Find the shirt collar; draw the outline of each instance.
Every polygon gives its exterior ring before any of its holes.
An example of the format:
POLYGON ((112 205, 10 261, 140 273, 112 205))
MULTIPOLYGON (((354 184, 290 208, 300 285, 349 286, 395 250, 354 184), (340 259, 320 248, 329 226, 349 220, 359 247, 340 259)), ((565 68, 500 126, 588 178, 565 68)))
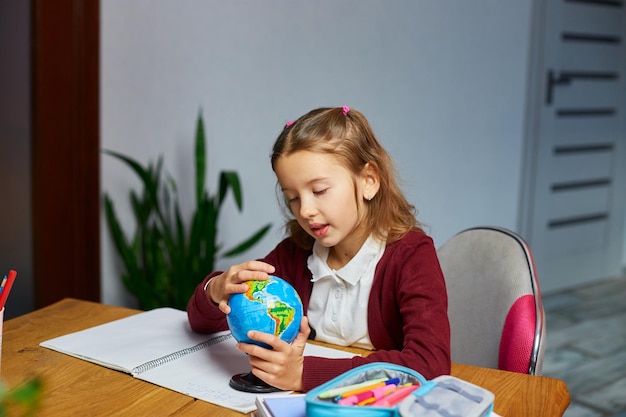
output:
POLYGON ((342 280, 351 285, 356 285, 366 273, 371 270, 372 265, 379 257, 378 255, 384 250, 385 246, 384 242, 370 235, 354 257, 348 263, 338 270, 334 270, 329 267, 326 262, 329 252, 329 248, 321 246, 317 241, 314 244, 313 251, 308 260, 308 267, 312 274, 312 283, 327 277, 335 277, 342 280))

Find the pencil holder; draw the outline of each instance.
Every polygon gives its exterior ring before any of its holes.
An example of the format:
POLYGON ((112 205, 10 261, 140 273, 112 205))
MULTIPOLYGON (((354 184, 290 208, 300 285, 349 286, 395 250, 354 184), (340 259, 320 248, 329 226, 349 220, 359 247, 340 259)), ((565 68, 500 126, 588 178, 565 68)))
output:
POLYGON ((426 383, 426 379, 419 373, 409 368, 394 364, 382 362, 375 362, 358 367, 346 372, 308 392, 305 397, 307 417, 332 417, 336 416, 345 417, 388 417, 397 416, 397 404, 376 405, 375 401, 382 398, 373 396, 368 400, 359 395, 358 391, 366 390, 370 387, 377 386, 369 391, 380 388, 378 392, 384 392, 385 387, 391 380, 397 390, 412 386, 416 388, 426 383), (355 392, 352 404, 349 399, 351 392, 355 392))

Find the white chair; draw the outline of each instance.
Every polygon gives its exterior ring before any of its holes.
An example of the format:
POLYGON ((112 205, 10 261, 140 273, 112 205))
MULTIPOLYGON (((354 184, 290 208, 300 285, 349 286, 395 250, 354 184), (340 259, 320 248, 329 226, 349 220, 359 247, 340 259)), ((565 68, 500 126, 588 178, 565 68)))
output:
POLYGON ((437 250, 446 282, 449 301, 448 311, 451 328, 451 357, 454 362, 531 374, 541 374, 545 344, 545 317, 532 254, 528 244, 516 233, 500 227, 476 227, 459 232, 437 250))

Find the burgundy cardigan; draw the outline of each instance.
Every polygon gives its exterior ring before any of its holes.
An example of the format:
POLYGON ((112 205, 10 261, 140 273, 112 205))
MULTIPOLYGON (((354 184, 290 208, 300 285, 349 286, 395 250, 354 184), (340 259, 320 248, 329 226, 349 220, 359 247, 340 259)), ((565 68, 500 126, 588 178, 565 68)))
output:
MULTIPOLYGON (((350 369, 371 362, 391 362, 414 369, 428 379, 450 373, 450 328, 447 313, 447 294, 443 276, 432 239, 420 231, 409 232, 398 241, 387 245, 383 255, 376 267, 368 307, 368 326, 370 339, 375 349, 368 357, 355 356, 351 358, 335 359, 308 356, 304 357, 303 382, 303 392, 307 391, 350 369)), ((305 313, 307 311, 312 290, 311 274, 307 267, 307 260, 312 251, 299 248, 290 238, 286 238, 262 260, 276 267, 274 275, 289 281, 301 296, 305 313)), ((222 271, 216 271, 204 279, 197 287, 187 306, 189 323, 195 332, 209 333, 228 329, 225 315, 208 298, 204 291, 205 282, 222 271)))

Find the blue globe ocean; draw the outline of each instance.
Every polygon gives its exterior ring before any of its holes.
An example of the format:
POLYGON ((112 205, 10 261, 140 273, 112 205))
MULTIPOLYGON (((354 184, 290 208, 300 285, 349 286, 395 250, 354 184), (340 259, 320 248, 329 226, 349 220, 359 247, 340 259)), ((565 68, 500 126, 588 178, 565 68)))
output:
POLYGON ((235 339, 240 342, 256 344, 268 348, 265 344, 247 338, 248 331, 255 330, 275 335, 288 343, 292 342, 298 334, 303 314, 303 307, 300 297, 293 287, 286 281, 276 276, 270 276, 267 280, 247 281, 249 288, 247 292, 232 295, 228 303, 232 311, 226 316, 229 327, 235 339))

